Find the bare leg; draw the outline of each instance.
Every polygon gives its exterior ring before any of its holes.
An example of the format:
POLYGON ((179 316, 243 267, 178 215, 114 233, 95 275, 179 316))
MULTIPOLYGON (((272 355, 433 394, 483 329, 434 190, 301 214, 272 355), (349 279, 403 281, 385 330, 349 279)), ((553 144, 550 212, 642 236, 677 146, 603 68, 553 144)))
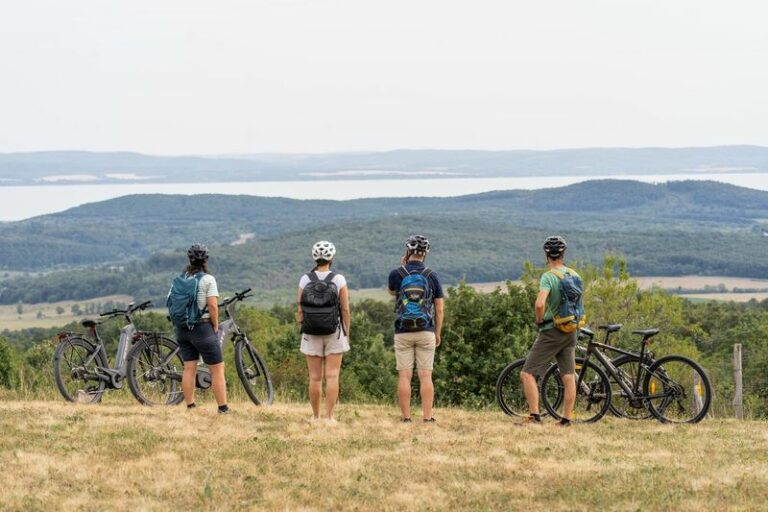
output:
POLYGON ((182 386, 185 402, 188 405, 194 403, 195 399, 196 378, 197 366, 197 360, 184 362, 184 367, 182 377, 182 386))
POLYGON ((309 374, 309 396, 314 418, 318 418, 322 391, 323 358, 318 356, 311 356, 307 355, 306 357, 309 374))
POLYGON ((325 362, 326 410, 326 417, 333 420, 333 411, 337 402, 339 393, 339 380, 340 368, 342 360, 342 354, 330 354, 325 357, 325 362))
POLYGON ((529 406, 529 412, 532 414, 539 414, 539 395, 538 384, 534 375, 524 372, 520 374, 525 396, 529 406))
POLYGON ((406 370, 400 370, 398 380, 398 400, 401 412, 403 418, 410 418, 411 383, 413 371, 411 368, 406 370))
POLYGON ((423 416, 424 419, 432 418, 432 412, 434 397, 434 387, 432 379, 432 370, 423 369, 419 369, 418 374, 420 385, 420 395, 422 404, 423 416))
POLYGON ((226 405, 227 401, 226 383, 224 369, 225 371, 225 365, 223 362, 218 364, 208 365, 211 372, 213 393, 216 401, 219 406, 226 405))
POLYGON ((576 387, 575 374, 565 374, 561 376, 564 387, 564 394, 563 417, 569 420, 573 420, 573 412, 576 396, 576 387))

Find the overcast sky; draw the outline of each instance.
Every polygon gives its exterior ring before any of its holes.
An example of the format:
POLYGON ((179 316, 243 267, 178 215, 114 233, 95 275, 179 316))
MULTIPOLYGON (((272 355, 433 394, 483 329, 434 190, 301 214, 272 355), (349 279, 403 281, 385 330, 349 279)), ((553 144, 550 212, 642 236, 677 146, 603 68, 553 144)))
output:
POLYGON ((768 144, 768 3, 763 1, 660 0, 553 1, 347 0, 120 0, 19 0, 0 7, 0 152, 57 149, 130 150, 159 154, 194 154, 275 152, 311 152, 415 148, 536 149, 597 146, 692 146, 726 144, 768 144))

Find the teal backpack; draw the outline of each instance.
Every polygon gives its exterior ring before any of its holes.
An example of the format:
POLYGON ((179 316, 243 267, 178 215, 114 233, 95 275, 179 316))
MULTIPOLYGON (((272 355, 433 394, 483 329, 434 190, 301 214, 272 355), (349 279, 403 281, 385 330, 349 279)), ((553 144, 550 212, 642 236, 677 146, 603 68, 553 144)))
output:
POLYGON ((556 311, 553 316, 554 326, 562 332, 570 333, 576 331, 585 325, 586 321, 586 315, 584 310, 582 297, 584 288, 583 283, 579 275, 571 269, 566 267, 564 272, 557 270, 549 270, 559 279, 560 303, 556 311))
POLYGON ((171 287, 166 303, 168 309, 169 317, 173 325, 177 327, 184 326, 191 330, 200 319, 206 308, 200 309, 197 302, 197 297, 200 280, 206 275, 203 271, 193 275, 184 272, 173 279, 171 287))

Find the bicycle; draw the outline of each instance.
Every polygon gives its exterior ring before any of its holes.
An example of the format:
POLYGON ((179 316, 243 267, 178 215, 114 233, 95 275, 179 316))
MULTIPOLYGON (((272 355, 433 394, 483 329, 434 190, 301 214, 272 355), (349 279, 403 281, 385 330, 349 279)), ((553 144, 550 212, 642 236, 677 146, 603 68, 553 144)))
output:
MULTIPOLYGON (((655 359, 647 357, 651 339, 659 333, 659 329, 636 330, 631 333, 642 336, 640 352, 636 353, 616 348, 607 344, 610 334, 619 330, 622 324, 611 324, 597 327, 606 332, 603 344, 594 341, 594 333, 588 329, 581 329, 588 339, 585 356, 577 359, 576 390, 576 403, 574 407, 574 421, 589 423, 599 421, 611 407, 612 389, 608 373, 622 390, 621 397, 634 409, 646 409, 662 423, 697 423, 707 416, 712 398, 711 383, 699 364, 685 356, 671 355, 655 359), (620 353, 638 364, 638 371, 632 375, 618 369, 600 349, 620 353), (593 355, 600 365, 589 360, 593 355)), ((563 393, 563 384, 557 366, 551 366, 543 376, 541 386, 542 401, 548 413, 557 419, 562 417, 556 412, 563 393)))
POLYGON ((151 304, 150 300, 137 305, 131 304, 124 310, 115 309, 98 315, 106 320, 121 317, 126 318, 127 324, 121 328, 113 366, 109 367, 109 360, 104 343, 97 328, 103 321, 85 319, 80 324, 89 330, 90 337, 82 333, 72 332, 62 332, 58 334, 59 343, 54 354, 54 374, 57 388, 65 399, 73 402, 98 403, 107 389, 112 390, 122 389, 127 372, 126 362, 129 358, 129 345, 148 340, 159 342, 172 342, 158 333, 139 331, 134 324, 132 316, 136 312, 146 310, 151 304))
MULTIPOLYGON (((220 310, 224 311, 225 320, 219 324, 218 337, 223 349, 227 339, 231 339, 235 350, 235 366, 239 377, 250 399, 257 405, 271 405, 274 397, 273 385, 266 364, 245 334, 239 328, 234 317, 234 306, 249 296, 250 288, 223 300, 219 305, 220 310)), ((176 360, 181 360, 178 346, 175 341, 167 340, 171 343, 154 344, 147 342, 136 347, 128 361, 128 381, 132 391, 141 404, 148 405, 155 405, 163 401, 154 399, 154 392, 157 383, 166 381, 181 382, 183 362, 179 368, 169 362, 176 360)), ((207 389, 211 384, 210 373, 206 367, 200 366, 197 372, 196 388, 207 389)), ((179 402, 184 397, 178 397, 179 402)), ((166 404, 173 405, 168 400, 166 404)))

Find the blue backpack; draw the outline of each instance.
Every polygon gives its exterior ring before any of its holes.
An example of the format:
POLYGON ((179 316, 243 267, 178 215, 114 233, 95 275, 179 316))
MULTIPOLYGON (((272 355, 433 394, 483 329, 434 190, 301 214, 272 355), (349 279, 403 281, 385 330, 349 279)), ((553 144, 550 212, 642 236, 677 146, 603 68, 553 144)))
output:
POLYGON ((563 332, 570 333, 576 331, 585 325, 586 321, 586 315, 584 310, 582 297, 584 288, 583 283, 579 275, 572 270, 566 267, 564 272, 557 270, 549 270, 559 279, 560 303, 553 317, 555 327, 563 332))
POLYGON ((395 310, 397 327, 406 331, 424 331, 432 324, 433 314, 433 304, 432 291, 428 279, 433 272, 428 268, 409 272, 404 266, 398 270, 402 278, 395 310))
POLYGON ((184 272, 173 279, 171 287, 166 303, 168 309, 169 317, 173 325, 179 327, 185 326, 191 330, 201 317, 206 308, 202 310, 198 307, 197 297, 200 280, 206 275, 203 271, 191 276, 184 272))

